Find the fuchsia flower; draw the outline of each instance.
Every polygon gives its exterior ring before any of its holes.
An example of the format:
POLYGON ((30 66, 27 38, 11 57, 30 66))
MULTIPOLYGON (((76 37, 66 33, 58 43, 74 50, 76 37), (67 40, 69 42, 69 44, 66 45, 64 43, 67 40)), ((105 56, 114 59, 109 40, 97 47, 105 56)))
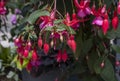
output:
POLYGON ((106 5, 105 5, 97 10, 95 8, 95 3, 92 8, 92 15, 96 16, 95 17, 92 23, 93 25, 102 26, 103 22, 103 17, 105 13, 106 9, 106 5))
POLYGON ((118 27, 119 23, 119 19, 117 15, 117 11, 114 11, 114 17, 112 19, 112 25, 115 31, 118 27))
POLYGON ((120 0, 117 7, 117 12, 120 16, 120 0))
POLYGON ((102 28, 104 35, 106 34, 109 28, 109 24, 108 15, 109 14, 105 13, 104 20, 103 21, 102 28))
POLYGON ((68 46, 71 48, 74 53, 75 53, 76 49, 76 43, 74 39, 74 36, 71 35, 69 39, 67 41, 68 46))
POLYGON ((45 43, 43 47, 44 53, 47 55, 49 51, 50 47, 49 48, 49 44, 45 43))
POLYGON ((55 11, 52 11, 50 15, 51 16, 41 16, 40 19, 41 20, 43 21, 39 24, 40 29, 44 28, 48 26, 53 26, 53 22, 55 19, 55 11))
POLYGON ((61 50, 60 49, 56 57, 57 62, 62 62, 60 61, 66 62, 68 58, 68 56, 66 50, 64 50, 63 54, 61 50))
POLYGON ((79 28, 79 20, 77 18, 75 13, 72 14, 72 20, 70 20, 70 16, 68 12, 66 15, 66 18, 63 22, 64 24, 71 27, 76 30, 77 29, 79 28))
POLYGON ((82 18, 86 17, 86 16, 91 14, 91 10, 89 6, 90 2, 90 0, 81 0, 79 4, 78 1, 79 0, 74 0, 74 3, 77 8, 78 12, 77 15, 82 18))
POLYGON ((0 15, 2 15, 6 14, 6 10, 7 11, 5 7, 5 1, 0 1, 0 15))

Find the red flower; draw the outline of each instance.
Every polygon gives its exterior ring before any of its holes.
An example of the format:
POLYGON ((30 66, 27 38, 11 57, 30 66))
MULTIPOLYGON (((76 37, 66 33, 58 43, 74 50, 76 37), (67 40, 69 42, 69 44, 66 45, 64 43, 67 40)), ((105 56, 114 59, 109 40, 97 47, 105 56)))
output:
POLYGON ((26 59, 27 58, 29 53, 30 52, 26 49, 25 48, 23 55, 26 59))
POLYGON ((68 12, 66 15, 66 18, 63 22, 64 24, 71 27, 76 30, 77 29, 79 28, 79 20, 77 18, 75 13, 72 14, 72 20, 70 20, 70 16, 68 12))
POLYGON ((57 62, 61 62, 62 60, 62 51, 60 49, 56 57, 57 61, 57 62))
POLYGON ((112 25, 115 31, 117 28, 119 23, 119 19, 117 15, 117 12, 115 10, 114 15, 114 16, 112 20, 112 25))
POLYGON ((74 53, 76 50, 76 43, 74 39, 74 36, 71 36, 70 39, 68 39, 67 43, 68 45, 72 50, 74 53))
POLYGON ((109 27, 109 23, 108 19, 105 18, 103 21, 102 29, 104 34, 104 36, 107 32, 109 27))
POLYGON ((47 55, 49 51, 49 45, 46 43, 45 42, 43 49, 45 54, 47 55))
POLYGON ((74 3, 78 10, 78 11, 77 15, 82 18, 86 17, 86 16, 91 14, 91 10, 89 6, 90 2, 90 0, 81 0, 79 4, 78 1, 79 0, 74 0, 74 3))
POLYGON ((66 62, 68 58, 68 56, 66 52, 66 50, 64 50, 63 54, 61 50, 60 49, 56 57, 57 61, 58 62, 62 62, 60 61, 66 62))
POLYGON ((120 16, 120 3, 119 1, 117 8, 117 12, 120 16))
POLYGON ((63 55, 62 53, 62 58, 63 62, 66 62, 68 58, 68 56, 65 50, 64 51, 63 55))
POLYGON ((53 26, 53 22, 55 19, 55 11, 52 11, 50 15, 51 16, 41 16, 40 19, 42 21, 39 26, 40 28, 41 29, 48 26, 53 26))
POLYGON ((0 1, 0 15, 4 15, 6 13, 5 2, 6 1, 0 1))
POLYGON ((32 67, 32 65, 30 61, 27 65, 26 69, 28 70, 26 71, 31 71, 32 67))
POLYGON ((32 60, 34 61, 38 60, 36 59, 38 58, 36 49, 34 49, 32 53, 32 60))
POLYGON ((40 49, 42 46, 42 41, 41 36, 38 40, 38 45, 40 49))

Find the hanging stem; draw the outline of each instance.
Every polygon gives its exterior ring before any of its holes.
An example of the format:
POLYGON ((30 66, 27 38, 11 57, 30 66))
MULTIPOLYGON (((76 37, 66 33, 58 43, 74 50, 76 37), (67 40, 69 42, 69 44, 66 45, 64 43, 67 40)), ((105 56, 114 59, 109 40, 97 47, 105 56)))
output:
POLYGON ((73 4, 73 0, 71 0, 72 8, 73 9, 73 13, 75 13, 74 5, 73 4))
POLYGON ((63 4, 65 13, 66 15, 66 8, 65 1, 63 0, 63 4))
POLYGON ((54 0, 54 9, 56 12, 56 6, 57 2, 58 1, 54 0))

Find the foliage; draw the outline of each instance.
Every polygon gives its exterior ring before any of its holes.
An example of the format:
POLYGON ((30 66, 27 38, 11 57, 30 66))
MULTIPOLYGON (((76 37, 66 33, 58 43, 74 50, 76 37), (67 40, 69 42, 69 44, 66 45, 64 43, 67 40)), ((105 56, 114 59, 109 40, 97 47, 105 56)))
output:
POLYGON ((106 0, 68 0, 70 1, 64 0, 52 0, 54 1, 48 0, 16 0, 18 1, 8 0, 10 1, 6 2, 6 7, 10 8, 12 13, 14 14, 15 18, 11 17, 13 18, 11 22, 15 27, 11 30, 12 37, 16 37, 14 40, 15 46, 16 44, 17 55, 14 59, 13 62, 17 63, 16 64, 18 69, 21 70, 25 68, 30 72, 35 68, 37 69, 38 67, 44 71, 41 72, 52 70, 49 68, 62 68, 64 77, 61 76, 61 81, 62 81, 67 78, 63 78, 66 76, 77 75, 84 81, 117 81, 115 74, 115 69, 114 71, 115 63, 114 56, 113 51, 120 53, 120 47, 110 43, 111 40, 120 38, 119 34, 120 32, 119 17, 120 7, 119 9, 120 3, 116 0, 110 0, 112 1, 106 0), (20 11, 19 13, 15 12, 16 8, 20 11))

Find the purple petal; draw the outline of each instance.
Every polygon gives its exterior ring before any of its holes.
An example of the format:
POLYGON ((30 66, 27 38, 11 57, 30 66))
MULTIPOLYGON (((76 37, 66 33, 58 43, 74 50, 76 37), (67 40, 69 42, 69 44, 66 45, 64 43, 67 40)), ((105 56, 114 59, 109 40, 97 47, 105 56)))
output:
POLYGON ((20 14, 22 12, 20 10, 16 8, 15 10, 15 14, 20 14))
POLYGON ((40 29, 44 28, 46 24, 44 20, 39 26, 40 29))
POLYGON ((17 17, 14 13, 11 17, 11 22, 12 24, 16 24, 17 22, 17 17))
POLYGON ((97 17, 93 20, 92 24, 95 25, 102 26, 103 22, 103 21, 102 17, 97 17))
POLYGON ((88 6, 86 9, 85 7, 85 11, 87 15, 90 15, 91 14, 91 10, 88 6))
POLYGON ((83 18, 87 15, 82 9, 78 11, 77 15, 82 18, 83 18))

